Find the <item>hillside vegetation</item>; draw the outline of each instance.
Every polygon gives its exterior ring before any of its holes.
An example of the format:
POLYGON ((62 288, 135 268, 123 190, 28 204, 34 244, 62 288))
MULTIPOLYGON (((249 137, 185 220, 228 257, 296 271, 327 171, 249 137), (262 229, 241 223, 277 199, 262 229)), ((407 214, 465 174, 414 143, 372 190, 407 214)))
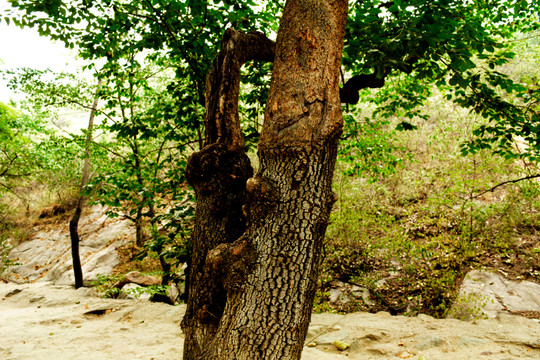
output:
MULTIPOLYGON (((462 156, 459 146, 470 137, 470 128, 480 120, 446 103, 440 94, 431 97, 427 110, 429 120, 422 120, 417 131, 396 132, 392 123, 382 126, 367 124, 369 136, 358 136, 359 147, 368 166, 372 168, 360 175, 349 175, 357 161, 343 160, 339 162, 334 188, 339 196, 327 234, 327 249, 319 301, 320 309, 327 309, 323 302, 328 299, 328 290, 336 280, 369 288, 377 305, 368 308, 389 311, 394 314, 414 314, 420 312, 438 316, 445 316, 459 289, 460 283, 467 271, 474 268, 486 268, 501 272, 513 279, 540 281, 540 184, 537 178, 499 185, 537 172, 538 168, 531 164, 495 157, 490 152, 480 151, 474 155, 462 156)), ((360 299, 345 306, 333 306, 339 311, 366 309, 364 302, 360 299)))

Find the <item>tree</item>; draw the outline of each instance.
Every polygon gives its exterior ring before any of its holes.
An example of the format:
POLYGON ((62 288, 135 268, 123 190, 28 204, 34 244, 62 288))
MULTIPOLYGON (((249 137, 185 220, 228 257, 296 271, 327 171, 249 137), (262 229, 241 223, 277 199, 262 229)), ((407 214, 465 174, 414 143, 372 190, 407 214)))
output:
MULTIPOLYGON (((231 0, 212 4, 206 1, 107 1, 100 2, 79 1, 73 4, 20 1, 16 3, 31 17, 17 19, 20 25, 35 24, 47 34, 82 48, 85 56, 113 58, 134 46, 151 51, 158 57, 162 48, 197 90, 199 103, 205 105, 204 141, 199 152, 192 154, 187 167, 187 178, 195 189, 197 198, 196 224, 192 236, 193 254, 188 308, 182 326, 186 335, 184 359, 299 359, 307 329, 317 278, 322 242, 330 211, 335 198, 331 191, 331 181, 342 124, 340 103, 355 104, 359 91, 366 88, 379 88, 396 76, 407 76, 407 87, 388 92, 380 102, 380 111, 388 114, 399 111, 410 120, 421 115, 416 109, 428 95, 431 84, 447 87, 457 103, 492 118, 507 131, 492 142, 504 147, 506 135, 517 136, 522 120, 537 126, 537 118, 500 94, 524 90, 495 69, 512 56, 503 41, 518 29, 524 31, 538 27, 538 4, 519 0, 497 2, 444 0, 436 1, 355 1, 348 12, 346 0, 289 0, 285 5, 275 45, 262 34, 252 31, 272 22, 265 16, 256 17, 254 3, 231 0), (253 61, 273 61, 272 77, 263 126, 259 141, 259 168, 255 176, 244 148, 244 138, 237 110, 241 65, 253 61), (140 35, 129 46, 115 35, 120 30, 140 35), (87 14, 88 24, 101 30, 87 35, 78 25, 87 14), (341 55, 348 78, 339 89, 341 55), (219 36, 223 34, 220 52, 211 66, 210 60, 217 52, 219 36), (34 14, 41 11, 45 17, 34 14)), ((411 121, 403 121, 402 128, 413 128, 411 121)))
POLYGON ((187 310, 183 325, 186 335, 184 359, 254 359, 292 359, 300 357, 311 314, 311 306, 315 294, 322 243, 331 208, 335 198, 330 188, 342 124, 339 93, 339 69, 347 10, 346 1, 331 2, 293 1, 286 4, 277 38, 270 93, 259 145, 260 169, 254 177, 245 153, 236 109, 240 66, 258 55, 270 60, 274 45, 259 34, 243 34, 230 30, 225 33, 222 50, 207 81, 206 145, 201 152, 192 155, 188 164, 188 178, 195 188, 197 199, 197 221, 192 239, 193 252, 192 287, 187 310))
MULTIPOLYGON (((113 137, 114 149, 111 164, 102 170, 100 175, 95 178, 91 186, 97 189, 97 201, 112 208, 108 213, 112 216, 119 216, 132 220, 136 229, 136 245, 140 247, 144 246, 144 219, 155 221, 156 211, 161 206, 157 194, 165 196, 166 182, 171 181, 166 171, 174 167, 172 163, 181 161, 185 146, 190 143, 192 132, 171 120, 176 117, 173 109, 177 109, 181 100, 174 101, 167 90, 169 79, 165 74, 161 83, 156 84, 158 77, 169 70, 167 67, 151 65, 144 66, 136 60, 137 53, 135 50, 124 57, 119 57, 105 65, 102 75, 104 82, 100 95, 105 103, 101 112, 104 116, 100 128, 113 137)), ((193 112, 198 112, 195 105, 193 112)))
POLYGON ((514 36, 518 33, 534 34, 539 28, 540 6, 535 2, 517 0, 495 2, 442 0, 438 1, 388 1, 372 0, 352 3, 346 36, 343 65, 353 75, 345 83, 341 90, 342 100, 349 104, 358 102, 358 91, 367 88, 382 88, 389 82, 399 82, 403 86, 393 86, 376 93, 373 100, 378 107, 376 113, 385 117, 397 115, 405 119, 398 127, 402 129, 412 129, 416 127, 410 120, 424 117, 419 108, 431 93, 431 88, 434 84, 446 93, 449 100, 490 120, 491 124, 479 126, 473 133, 476 137, 461 148, 464 154, 474 153, 480 149, 491 149, 495 154, 537 162, 540 148, 536 130, 540 125, 537 113, 539 97, 536 90, 514 81, 499 68, 515 56, 512 47, 516 42, 514 36), (527 143, 527 150, 522 152, 515 149, 515 140, 521 138, 527 143))
POLYGON ((46 132, 43 122, 38 119, 33 119, 15 110, 10 106, 0 103, 0 194, 6 192, 12 193, 24 201, 24 196, 16 189, 28 178, 32 175, 33 171, 40 159, 40 153, 36 149, 36 143, 32 141, 32 137, 36 137, 46 132))
MULTIPOLYGON (((44 109, 24 107, 15 110, 15 107, 0 104, 0 194, 10 193, 20 200, 28 210, 31 202, 27 196, 28 188, 32 186, 32 182, 41 179, 46 183, 61 176, 68 186, 64 188, 69 188, 74 177, 73 164, 77 162, 75 147, 72 141, 67 141, 60 136, 48 125, 46 120, 48 115, 44 109)), ((59 190, 51 186, 51 190, 59 190)), ((64 194, 58 193, 60 198, 64 194)))
MULTIPOLYGON (((48 190, 72 189, 73 172, 65 169, 77 168, 78 162, 75 142, 61 137, 47 125, 47 111, 29 106, 20 106, 15 111, 15 104, 7 105, 0 103, 0 237, 0 273, 15 263, 8 258, 10 248, 8 239, 16 239, 16 229, 21 227, 11 219, 20 207, 17 202, 23 203, 27 216, 34 201, 29 194, 40 184, 46 183, 53 184, 55 179, 62 178, 63 186, 59 188, 51 186, 48 190)), ((64 212, 66 207, 56 207, 53 211, 64 212)), ((39 93, 39 85, 33 89, 39 93)), ((60 201, 63 194, 59 190, 60 201)), ((52 97, 51 93, 47 93, 48 98, 52 97)))
MULTIPOLYGON (((48 71, 37 71, 29 69, 20 69, 16 72, 10 72, 5 75, 11 75, 9 84, 14 89, 24 92, 32 98, 26 106, 41 108, 49 117, 54 115, 48 111, 53 107, 60 108, 76 106, 82 108, 90 107, 88 126, 85 134, 86 138, 83 144, 82 137, 71 134, 71 139, 63 139, 63 142, 74 143, 81 142, 80 146, 84 151, 83 167, 80 176, 80 187, 77 192, 77 198, 75 210, 70 220, 69 225, 73 271, 76 289, 83 286, 83 276, 79 250, 80 237, 78 231, 78 225, 86 200, 84 189, 88 182, 90 177, 91 154, 93 145, 93 136, 94 120, 99 98, 96 94, 92 106, 86 105, 88 100, 84 98, 87 90, 85 85, 75 81, 74 77, 69 74, 53 74, 48 71)), ((99 80, 96 92, 98 91, 101 83, 99 80)), ((35 164, 43 167, 44 164, 35 164)))
POLYGON ((182 89, 184 96, 180 98, 172 97, 169 88, 173 79, 167 62, 140 63, 136 58, 139 53, 134 51, 126 56, 112 59, 105 65, 103 73, 104 85, 100 94, 105 103, 102 109, 104 117, 100 128, 113 138, 110 145, 111 153, 109 165, 105 166, 89 185, 94 191, 95 202, 108 206, 108 215, 113 217, 120 216, 132 221, 136 229, 135 243, 140 251, 136 258, 142 258, 149 254, 157 254, 162 268, 164 285, 168 284, 172 264, 179 262, 171 258, 171 253, 185 251, 178 241, 182 242, 182 230, 190 226, 192 209, 189 191, 178 185, 185 182, 186 147, 192 147, 197 141, 193 127, 185 125, 189 119, 197 116, 202 110, 194 98, 197 94, 179 79, 174 84, 175 89, 182 89), (178 120, 180 109, 190 114, 178 120), (150 226, 150 238, 148 234, 148 222, 150 226), (163 230, 170 232, 163 236, 163 230))
MULTIPOLYGON (((89 180, 90 176, 91 153, 93 137, 92 136, 94 125, 94 120, 98 105, 99 97, 96 95, 94 99, 90 113, 86 135, 84 162, 84 164, 81 176, 81 187, 77 201, 77 205, 69 224, 71 243, 72 260, 75 283, 75 288, 79 288, 83 286, 83 276, 79 250, 79 244, 80 240, 78 230, 78 225, 86 198, 83 191, 89 180)), ((101 84, 101 80, 98 84, 98 91, 101 84)))
MULTIPOLYGON (((191 107, 191 102, 185 97, 175 102, 166 89, 171 80, 167 68, 153 64, 143 67, 133 59, 133 52, 127 59, 121 58, 106 64, 99 73, 98 86, 93 90, 69 74, 54 74, 49 71, 39 71, 23 69, 6 73, 10 86, 17 91, 22 91, 30 97, 29 105, 50 112, 49 116, 54 117, 55 110, 71 108, 90 112, 89 128, 81 135, 69 134, 69 140, 79 145, 84 155, 84 164, 80 186, 77 190, 77 206, 70 222, 70 234, 72 238, 72 253, 76 287, 82 286, 83 282, 78 250, 79 239, 77 229, 78 220, 87 197, 91 194, 91 202, 109 206, 108 215, 112 217, 121 216, 133 221, 137 234, 135 241, 139 247, 143 247, 144 220, 149 220, 152 226, 152 239, 144 249, 157 254, 164 270, 164 280, 167 285, 169 271, 176 260, 170 261, 171 253, 185 250, 173 248, 180 244, 169 236, 161 236, 158 226, 162 226, 180 232, 190 221, 191 202, 184 200, 188 191, 170 185, 181 183, 187 158, 183 154, 186 139, 193 138, 192 131, 170 120, 176 118, 176 111, 180 106, 191 107), (94 119, 97 115, 99 119, 97 141, 93 138, 94 119), (93 175, 90 180, 90 153, 95 153, 93 175), (106 103, 98 110, 96 105, 99 98, 106 103), (90 104, 88 98, 94 93, 94 105, 90 104), (171 201, 182 200, 172 207, 171 201), (177 213, 183 213, 183 219, 178 219, 177 213)), ((137 256, 145 256, 150 252, 144 251, 137 256)), ((196 105, 193 112, 197 113, 196 105)))

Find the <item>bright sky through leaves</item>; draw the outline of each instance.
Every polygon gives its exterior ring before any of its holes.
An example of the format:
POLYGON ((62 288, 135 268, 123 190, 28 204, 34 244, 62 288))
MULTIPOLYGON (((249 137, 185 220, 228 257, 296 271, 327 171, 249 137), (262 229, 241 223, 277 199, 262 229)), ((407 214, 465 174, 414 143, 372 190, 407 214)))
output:
MULTIPOLYGON (((76 68, 73 54, 60 43, 56 43, 47 38, 38 35, 37 30, 28 28, 22 29, 12 24, 8 25, 2 19, 0 22, 0 70, 13 69, 21 67, 26 67, 38 69, 44 69, 49 68, 54 71, 74 71, 76 68)), ((20 98, 20 95, 13 94, 6 86, 6 82, 0 79, 0 101, 5 103, 11 98, 20 98)), ((4 0, 0 0, 0 11, 9 7, 9 4, 4 0)))

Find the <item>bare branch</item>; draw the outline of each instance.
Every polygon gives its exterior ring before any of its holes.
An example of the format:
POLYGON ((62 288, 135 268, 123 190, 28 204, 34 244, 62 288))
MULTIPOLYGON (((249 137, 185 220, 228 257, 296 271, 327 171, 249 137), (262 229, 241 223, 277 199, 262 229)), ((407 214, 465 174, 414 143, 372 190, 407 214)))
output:
POLYGON ((18 198, 25 203, 27 203, 28 200, 24 198, 18 194, 17 193, 13 188, 1 182, 0 181, 0 186, 4 187, 5 188, 14 195, 18 198))
POLYGON ((540 174, 534 174, 536 175, 532 175, 517 179, 502 182, 491 188, 471 197, 471 199, 474 199, 479 197, 489 192, 493 192, 496 189, 507 184, 514 183, 535 178, 540 178, 540 174))
POLYGON ((10 159, 9 163, 7 164, 5 169, 0 173, 0 176, 7 176, 8 174, 8 172, 15 161, 18 157, 18 153, 17 155, 16 153, 14 157, 10 159))
POLYGON ((359 100, 359 96, 358 91, 367 88, 379 88, 384 87, 386 74, 381 78, 377 77, 377 73, 371 74, 363 74, 354 76, 348 80, 340 90, 341 103, 352 104, 356 104, 359 100))

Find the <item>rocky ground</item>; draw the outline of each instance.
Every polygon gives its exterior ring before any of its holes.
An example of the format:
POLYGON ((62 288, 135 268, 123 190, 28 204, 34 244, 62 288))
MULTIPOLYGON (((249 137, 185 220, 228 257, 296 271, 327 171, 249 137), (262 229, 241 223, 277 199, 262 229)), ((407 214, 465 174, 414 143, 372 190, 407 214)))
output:
MULTIPOLYGON (((179 326, 184 310, 183 304, 174 306, 141 300, 100 299, 91 288, 73 289, 68 227, 44 223, 38 228, 31 239, 15 247, 9 256, 19 264, 9 270, 0 286, 0 359, 156 359, 181 359, 183 335, 179 326)), ((371 313, 361 312, 346 315, 330 314, 314 314, 305 345, 303 359, 313 360, 336 359, 503 359, 540 358, 540 284, 527 281, 513 281, 501 273, 486 271, 471 271, 466 278, 450 314, 457 319, 437 319, 424 315, 412 317, 392 316, 386 312, 371 313)), ((81 254, 86 283, 91 283, 100 274, 108 274, 121 263, 119 250, 133 235, 133 230, 128 222, 105 217, 103 208, 95 207, 84 216, 79 227, 82 239, 81 254)), ((368 303, 370 294, 364 289, 362 295, 368 303)), ((337 292, 334 297, 339 298, 344 294, 337 292)))
MULTIPOLYGON (((122 300, 97 298, 91 289, 83 288, 76 291, 71 286, 55 285, 45 282, 38 282, 31 284, 0 283, 0 358, 7 360, 32 359, 85 359, 89 360, 126 359, 169 360, 181 358, 183 335, 179 326, 184 310, 183 304, 175 306, 139 300, 122 300)), ((366 313, 355 313, 346 315, 314 313, 302 359, 307 360, 346 359, 488 359, 540 359, 540 324, 538 320, 501 312, 493 319, 468 322, 452 319, 436 319, 423 315, 415 317, 392 316, 384 312, 374 314, 366 313), (341 344, 348 348, 340 352, 335 346, 341 344)))
MULTIPOLYGON (((10 257, 17 265, 10 268, 7 274, 3 274, 4 278, 12 282, 30 282, 42 280, 65 285, 74 283, 72 266, 69 227, 69 218, 51 219, 43 221, 36 226, 29 240, 15 246, 10 253, 10 257)), ((110 274, 116 266, 120 264, 118 249, 134 238, 134 228, 129 221, 109 218, 105 213, 105 207, 95 206, 84 212, 79 223, 80 249, 80 254, 85 282, 86 286, 96 280, 99 274, 110 274)))

